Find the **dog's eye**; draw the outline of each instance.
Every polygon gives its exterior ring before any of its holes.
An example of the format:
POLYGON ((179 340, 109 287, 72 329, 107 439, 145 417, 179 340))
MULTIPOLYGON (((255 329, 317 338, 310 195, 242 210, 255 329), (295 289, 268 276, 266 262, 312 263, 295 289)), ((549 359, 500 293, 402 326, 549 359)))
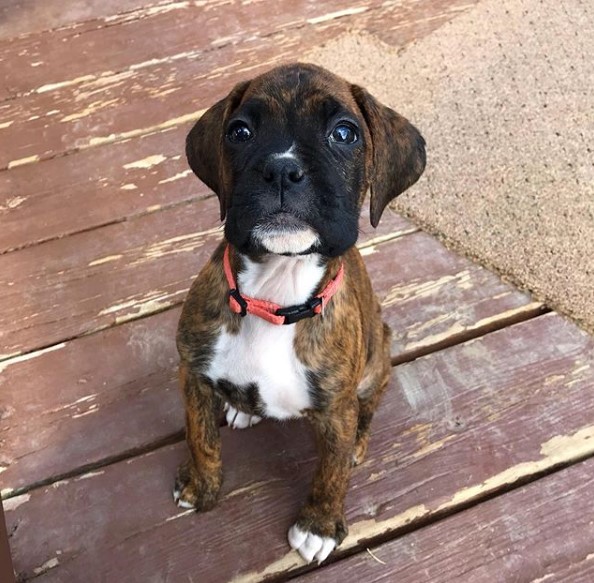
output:
POLYGON ((243 143, 249 141, 254 137, 252 132, 245 122, 239 121, 234 121, 229 127, 227 134, 228 139, 233 143, 243 143))
POLYGON ((335 127, 332 132, 330 136, 331 140, 338 143, 343 144, 352 144, 357 141, 358 135, 355 127, 349 124, 342 122, 335 127))

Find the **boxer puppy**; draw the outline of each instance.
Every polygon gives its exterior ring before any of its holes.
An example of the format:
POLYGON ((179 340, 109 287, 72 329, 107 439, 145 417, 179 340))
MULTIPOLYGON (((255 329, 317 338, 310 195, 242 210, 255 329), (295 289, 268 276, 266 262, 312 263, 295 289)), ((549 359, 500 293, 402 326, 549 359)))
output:
POLYGON ((190 459, 179 467, 173 496, 179 507, 206 510, 215 506, 222 479, 219 425, 224 412, 229 426, 243 429, 265 418, 280 419, 307 417, 314 426, 320 457, 309 497, 288 532, 289 543, 307 561, 323 561, 347 534, 343 505, 352 464, 361 463, 367 450, 371 420, 390 375, 390 329, 381 321, 380 306, 357 248, 358 218, 366 193, 370 189, 371 224, 376 227, 387 203, 417 181, 426 166, 423 136, 403 117, 384 106, 363 89, 311 64, 284 65, 234 87, 229 95, 209 109, 187 135, 186 152, 191 170, 218 195, 225 237, 194 282, 183 307, 177 337, 190 459))

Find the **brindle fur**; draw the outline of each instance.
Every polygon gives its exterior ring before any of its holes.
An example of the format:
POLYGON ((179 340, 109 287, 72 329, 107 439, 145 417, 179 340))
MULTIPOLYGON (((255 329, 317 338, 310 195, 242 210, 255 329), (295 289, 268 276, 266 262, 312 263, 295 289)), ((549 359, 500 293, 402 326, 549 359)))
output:
MULTIPOLYGON (((345 270, 343 283, 326 308, 324 315, 297 322, 294 347, 299 360, 307 367, 313 407, 303 413, 311 420, 316 436, 319 453, 319 462, 310 494, 298 517, 299 526, 316 534, 335 538, 338 545, 348 533, 343 508, 351 466, 362 461, 366 453, 372 417, 390 378, 390 330, 381 320, 380 307, 358 250, 352 247, 339 258, 326 258, 326 271, 318 292, 335 276, 342 260, 345 270)), ((177 486, 183 500, 202 511, 213 506, 220 487, 222 474, 220 452, 219 424, 224 400, 243 413, 262 415, 256 387, 235 387, 229 383, 212 383, 203 376, 220 330, 237 334, 242 324, 241 317, 231 312, 227 303, 227 285, 223 269, 223 252, 227 242, 223 241, 194 282, 185 303, 179 325, 177 342, 181 360, 180 375, 186 408, 187 440, 191 457, 178 471, 177 486)), ((365 177, 358 195, 359 209, 370 186, 371 190, 371 222, 375 227, 387 203, 417 179, 424 167, 424 142, 416 130, 402 117, 381 105, 364 90, 315 67, 303 66, 313 77, 312 89, 305 99, 305 107, 315 111, 321 99, 329 94, 352 109, 360 112, 366 123, 362 127, 365 149, 362 164, 365 177)), ((220 136, 227 117, 242 99, 255 95, 268 101, 273 115, 283 117, 283 105, 296 98, 290 91, 279 94, 269 90, 280 68, 257 79, 237 85, 229 96, 210 109, 188 137, 187 153, 192 168, 219 196, 222 218, 229 207, 231 176, 225 162, 220 136), (203 136, 210 133, 216 137, 208 143, 203 136)), ((232 248, 231 263, 236 277, 242 266, 240 257, 232 248)))

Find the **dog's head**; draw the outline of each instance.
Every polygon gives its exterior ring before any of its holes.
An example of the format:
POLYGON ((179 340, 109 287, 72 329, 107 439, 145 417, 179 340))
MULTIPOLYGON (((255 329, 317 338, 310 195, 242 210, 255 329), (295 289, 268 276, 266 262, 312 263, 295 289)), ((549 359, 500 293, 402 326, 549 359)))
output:
POLYGON ((199 178, 217 194, 220 202, 221 220, 225 219, 225 237, 242 252, 253 253, 299 254, 317 252, 327 256, 338 256, 355 244, 358 234, 358 215, 367 190, 371 190, 371 224, 376 227, 384 209, 389 202, 417 181, 425 167, 425 143, 421 135, 405 118, 381 104, 366 91, 317 66, 296 64, 276 68, 252 80, 238 84, 228 96, 211 107, 194 126, 187 137, 186 152, 190 167, 199 178))

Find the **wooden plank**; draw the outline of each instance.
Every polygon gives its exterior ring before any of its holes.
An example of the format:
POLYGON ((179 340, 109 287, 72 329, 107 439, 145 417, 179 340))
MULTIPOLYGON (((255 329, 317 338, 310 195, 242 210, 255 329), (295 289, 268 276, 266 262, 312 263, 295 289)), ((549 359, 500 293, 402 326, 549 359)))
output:
MULTIPOLYGON (((62 85, 49 91, 35 92, 21 99, 9 100, 0 105, 0 131, 3 140, 11 144, 10 150, 0 152, 0 168, 12 168, 84 149, 178 126, 198 117, 204 109, 223 96, 234 83, 252 76, 282 62, 294 61, 296 55, 353 28, 361 30, 380 23, 384 30, 399 29, 403 43, 414 39, 406 31, 411 21, 399 19, 399 2, 389 2, 380 8, 358 12, 353 7, 346 16, 339 12, 309 20, 302 26, 288 28, 260 37, 252 35, 236 45, 226 45, 220 50, 160 59, 146 68, 139 67, 108 73, 76 83, 62 85)), ((279 11, 275 10, 267 12, 266 19, 279 11)), ((203 30, 203 23, 198 21, 193 24, 203 30)))
POLYGON ((75 27, 80 34, 85 28, 89 28, 89 21, 100 21, 92 23, 98 26, 105 23, 104 17, 119 13, 132 11, 142 7, 149 3, 147 0, 114 0, 88 1, 65 4, 60 0, 44 0, 44 2, 37 2, 33 0, 3 0, 0 4, 0 39, 10 39, 14 41, 14 37, 31 34, 67 26, 75 27))
MULTIPOLYGON (((0 256, 0 360, 38 349, 152 313, 181 303, 194 277, 222 237, 222 230, 218 218, 218 203, 213 199, 205 202, 209 210, 200 201, 64 238, 51 241, 0 256)), ((366 226, 362 241, 373 232, 373 237, 393 236, 416 229, 409 223, 394 213, 389 213, 376 231, 366 226)))
POLYGON ((594 460, 590 459, 521 488, 398 539, 371 549, 302 577, 303 583, 328 583, 344 581, 364 581, 368 583, 386 581, 439 583, 449 581, 464 583, 503 583, 511 581, 589 583, 594 580, 594 516, 591 499, 594 488, 594 460))
POLYGON ((180 203, 201 199, 213 195, 191 172, 185 159, 184 143, 189 126, 82 152, 74 156, 67 156, 45 161, 42 165, 28 165, 0 173, 0 253, 32 245, 144 214, 158 211, 180 203))
MULTIPOLYGON (((41 481, 71 473, 82 466, 93 464, 157 443, 181 431, 183 420, 177 389, 175 369, 177 362, 174 339, 179 310, 174 309, 89 336, 66 342, 0 363, 0 389, 8 404, 1 413, 0 432, 4 437, 0 462, 0 488, 7 494, 41 481), (86 440, 79 440, 76 436, 85 434, 86 440)), ((407 354, 412 346, 426 339, 447 337, 448 331, 471 328, 481 321, 503 317, 510 311, 530 309, 530 299, 502 283, 496 276, 449 253, 435 240, 423 234, 402 237, 376 245, 366 260, 378 293, 383 297, 390 296, 392 278, 402 281, 402 277, 385 267, 395 261, 403 265, 411 263, 411 257, 424 257, 425 261, 417 262, 416 283, 408 286, 408 294, 397 299, 384 308, 384 319, 394 327, 394 354, 407 354), (451 286, 429 286, 428 282, 443 280, 443 273, 455 274, 459 272, 471 273, 470 285, 456 286, 459 278, 451 277, 451 286), (393 274, 391 279, 383 277, 385 270, 393 274), (436 309, 448 317, 435 317, 436 309)))
MULTIPOLYGON (((594 454, 593 402, 590 396, 594 366, 594 340, 557 315, 549 314, 395 368, 393 383, 375 419, 368 460, 355 470, 346 503, 350 530, 341 552, 411 528, 435 514, 447 512, 489 496, 527 478, 594 454)), ((169 496, 175 466, 187 455, 181 443, 7 500, 6 506, 16 568, 22 578, 46 571, 39 581, 86 580, 117 580, 117 573, 129 573, 130 581, 175 580, 191 576, 197 580, 256 581, 275 574, 293 572, 304 565, 294 552, 289 552, 284 535, 307 491, 315 460, 310 436, 301 423, 264 423, 243 433, 223 428, 225 476, 222 502, 216 510, 201 515, 175 510, 169 496)))

